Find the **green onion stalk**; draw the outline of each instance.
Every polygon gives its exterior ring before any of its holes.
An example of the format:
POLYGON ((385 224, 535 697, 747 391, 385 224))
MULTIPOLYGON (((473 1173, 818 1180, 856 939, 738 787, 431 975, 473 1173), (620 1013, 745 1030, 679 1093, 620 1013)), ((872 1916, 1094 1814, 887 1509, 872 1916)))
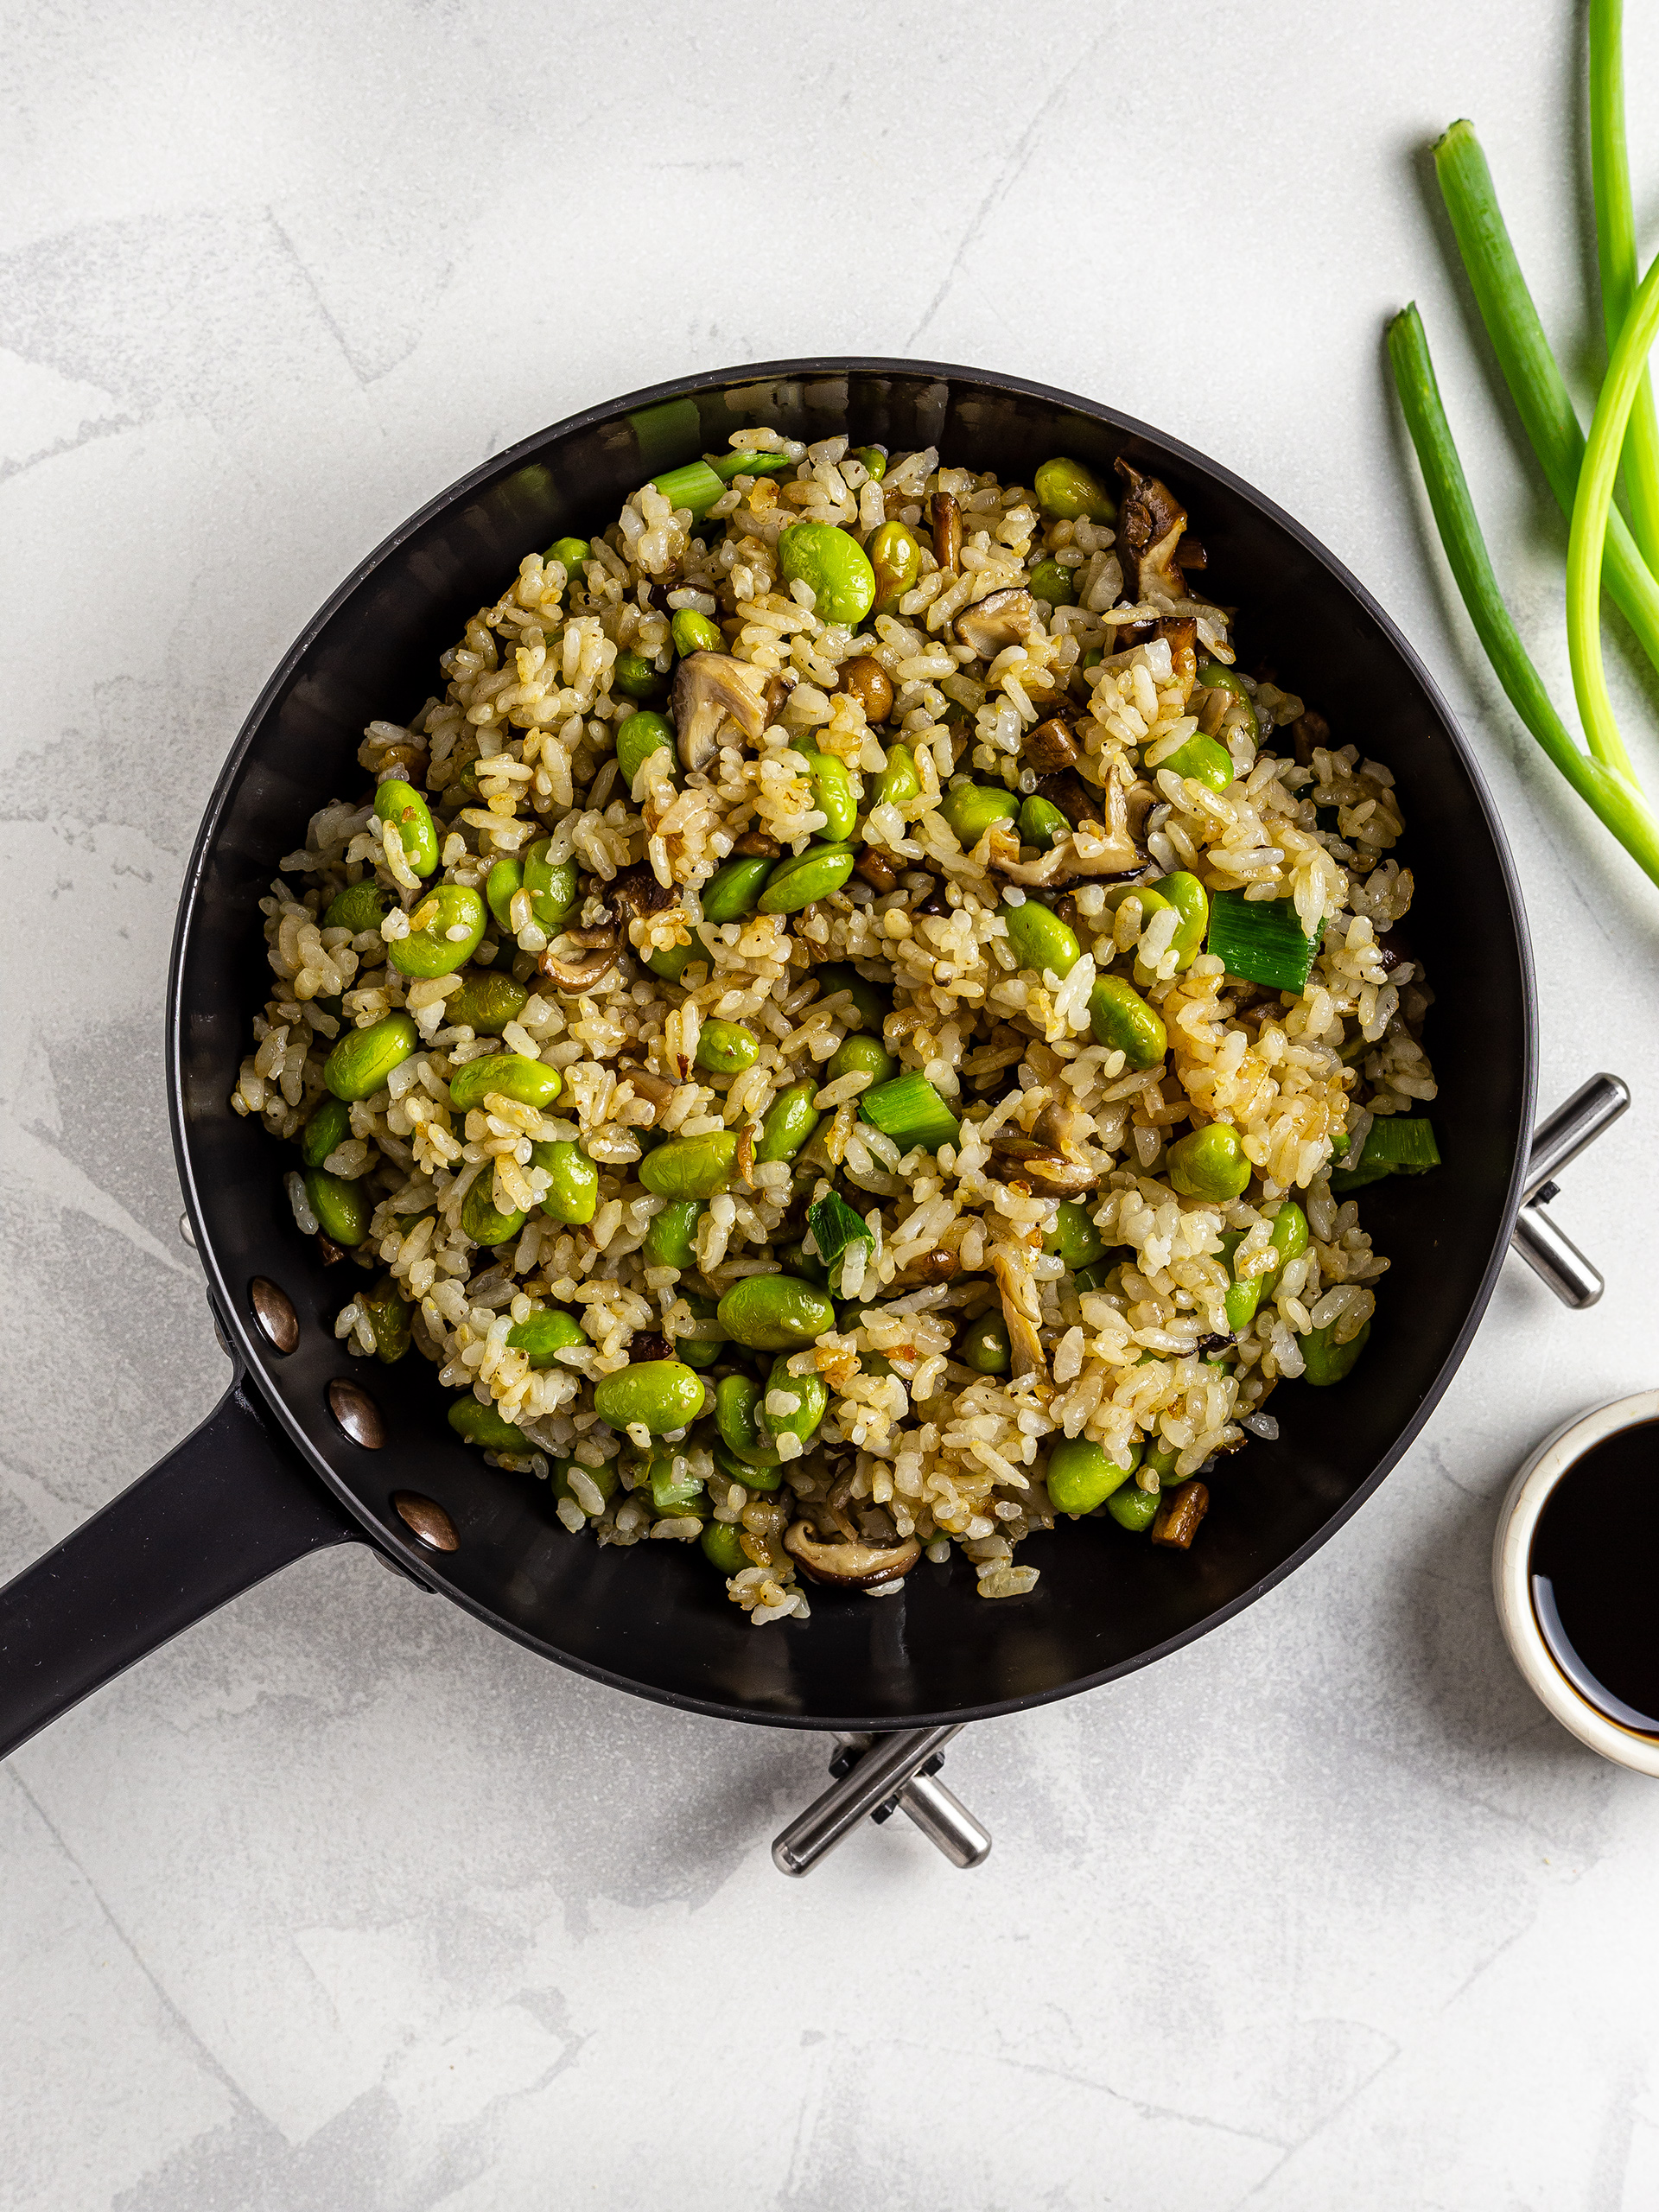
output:
POLYGON ((1599 626, 1599 593, 1602 552, 1625 432, 1645 378, 1647 358, 1659 334, 1659 259, 1655 259, 1616 340, 1593 417, 1573 512, 1567 557, 1567 625, 1575 693, 1586 736, 1596 757, 1631 779, 1632 772, 1617 728, 1605 681, 1599 626))
MULTIPOLYGON (((1563 724, 1517 632, 1498 587, 1443 405, 1421 318, 1414 302, 1395 317, 1389 328, 1389 347, 1395 379, 1446 556, 1481 644, 1516 713, 1556 767, 1656 884, 1659 884, 1659 824, 1636 784, 1609 760, 1581 753, 1563 724)), ((1586 483, 1590 494, 1581 520, 1575 515, 1573 542, 1586 576, 1581 595, 1593 610, 1605 540, 1595 530, 1598 505, 1604 533, 1610 516, 1611 480, 1628 410, 1603 412, 1614 381, 1611 372, 1593 429, 1599 431, 1598 468, 1607 449, 1613 458, 1605 469, 1606 497, 1595 498, 1597 479, 1586 483)), ((1630 333, 1642 309, 1640 302, 1615 354, 1624 366, 1639 358, 1630 333)), ((1640 299, 1659 295, 1650 275, 1640 299)), ((1599 639, 1595 635, 1596 668, 1599 671, 1599 639)))
MULTIPOLYGON (((1606 339, 1610 354, 1618 341, 1637 294, 1637 261, 1631 190, 1626 149, 1622 39, 1623 0, 1591 0, 1589 23, 1590 136, 1598 251, 1606 339)), ((1630 418, 1624 452, 1624 486, 1633 537, 1649 568, 1659 568, 1659 429, 1650 379, 1643 365, 1630 418)))
MULTIPOLYGON (((1448 129, 1433 149, 1437 175, 1465 269, 1488 334, 1530 442, 1564 515, 1573 513, 1585 448, 1581 425, 1541 325, 1501 213, 1490 169, 1471 122, 1461 119, 1448 129)), ((1659 585, 1624 518, 1615 509, 1609 517, 1605 554, 1609 589, 1651 662, 1659 669, 1659 585)))

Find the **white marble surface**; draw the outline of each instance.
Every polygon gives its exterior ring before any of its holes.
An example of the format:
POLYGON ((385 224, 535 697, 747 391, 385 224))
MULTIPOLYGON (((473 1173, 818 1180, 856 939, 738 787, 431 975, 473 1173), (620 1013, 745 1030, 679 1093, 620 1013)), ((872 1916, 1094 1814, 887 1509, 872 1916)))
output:
MULTIPOLYGON (((1449 1397, 1381 1495, 1287 1587, 1195 1648, 1115 1689, 972 1732, 950 1771, 998 1839, 983 1872, 953 1874, 902 1823, 861 1836, 804 1886, 773 1873, 766 1840, 820 1776, 809 1740, 669 1714, 551 1669, 352 1554, 315 1560, 238 1602, 34 1742, 0 1776, 0 2204, 47 2212, 499 2212, 554 2206, 1001 2207, 1634 2212, 1659 2200, 1654 1784, 1605 1767, 1544 1717, 1508 1666, 1488 1598, 1489 1535, 1510 1468, 1543 1430, 1596 1400, 1651 1384, 1656 895, 1549 775, 1479 665, 1425 540, 1381 361, 1382 318, 1415 294, 1513 603, 1564 703, 1560 523, 1516 448, 1448 271, 1422 148, 1455 115, 1478 118, 1548 322, 1575 372, 1593 360, 1573 12, 1537 0, 1107 7, 545 8, 298 0, 283 10, 68 0, 14 13, 0 62, 0 577, 7 932, 0 1055, 6 1324, 0 1574, 16 1568, 136 1475, 210 1406, 224 1382, 193 1256, 181 1245, 160 1060, 165 957, 181 867, 224 751, 270 665, 339 576, 407 512, 476 460, 573 408, 690 368, 819 349, 917 353, 1025 373, 1116 403, 1220 457, 1305 519, 1395 611, 1464 714, 1514 840, 1537 942, 1546 1105, 1603 1065, 1637 1084, 1637 1109, 1570 1181, 1558 1213, 1609 1275, 1594 1318, 1571 1316, 1513 1268, 1449 1397)), ((1649 251, 1659 226, 1655 112, 1637 100, 1638 205, 1649 251)), ((1615 670, 1656 772, 1653 709, 1618 651, 1615 670)), ((1632 54, 1633 83, 1659 75, 1651 16, 1632 54)))

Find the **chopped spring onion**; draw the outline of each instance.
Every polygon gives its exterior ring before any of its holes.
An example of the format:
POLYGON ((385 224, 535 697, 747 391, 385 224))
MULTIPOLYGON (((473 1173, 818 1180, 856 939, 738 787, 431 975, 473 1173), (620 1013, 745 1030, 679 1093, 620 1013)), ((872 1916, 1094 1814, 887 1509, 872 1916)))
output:
POLYGON ((701 519, 725 491, 726 486, 707 461, 700 460, 658 474, 652 479, 653 487, 669 499, 676 510, 690 509, 694 520, 701 519))
POLYGON ((1414 303, 1396 315, 1389 327, 1388 343, 1395 383, 1448 562, 1483 648, 1518 715, 1559 770, 1649 876, 1659 884, 1659 825, 1637 787, 1610 766, 1583 753, 1568 734, 1519 636, 1499 591, 1442 404, 1420 315, 1414 303))
POLYGON ((809 1207, 807 1217, 812 1240, 832 1284, 836 1279, 836 1271, 849 1246, 860 1240, 873 1245, 874 1240, 869 1226, 838 1193, 833 1192, 809 1207))
POLYGON ((918 1072, 911 1071, 864 1092, 858 1100, 859 1116, 898 1143, 903 1152, 917 1146, 936 1153, 945 1142, 955 1146, 959 1139, 959 1122, 934 1086, 918 1072))
POLYGON ((1303 992, 1324 931, 1322 922, 1312 938, 1306 935, 1293 900, 1250 901, 1240 892, 1224 891, 1212 893, 1206 950, 1222 959, 1227 974, 1270 988, 1303 992))
MULTIPOLYGON (((1470 122, 1453 123, 1433 149, 1439 181, 1477 303, 1526 433, 1563 513, 1571 516, 1584 452, 1584 433, 1541 325, 1503 220, 1488 164, 1470 122)), ((1659 585, 1617 511, 1610 519, 1605 556, 1609 588, 1651 661, 1659 667, 1659 585)), ((1522 718, 1537 736, 1537 729, 1516 701, 1522 718)), ((1395 353, 1396 381, 1402 373, 1398 353, 1395 353)))
MULTIPOLYGON (((1599 260, 1606 340, 1610 354, 1617 344, 1637 296, 1637 261, 1631 190, 1626 147, 1622 41, 1623 0, 1592 0, 1588 25, 1591 149, 1599 260)), ((1626 435, 1623 460, 1624 486, 1634 538, 1650 569, 1659 563, 1659 425, 1649 376, 1644 365, 1626 435)))
POLYGON ((1344 1196, 1390 1174, 1425 1173, 1442 1164, 1431 1122, 1421 1116, 1379 1116, 1373 1121, 1360 1154, 1331 1175, 1329 1186, 1334 1195, 1344 1196))
POLYGON ((729 485, 739 474, 757 477, 779 475, 798 465, 784 454, 774 450, 749 452, 733 451, 709 457, 709 465, 723 483, 729 485))

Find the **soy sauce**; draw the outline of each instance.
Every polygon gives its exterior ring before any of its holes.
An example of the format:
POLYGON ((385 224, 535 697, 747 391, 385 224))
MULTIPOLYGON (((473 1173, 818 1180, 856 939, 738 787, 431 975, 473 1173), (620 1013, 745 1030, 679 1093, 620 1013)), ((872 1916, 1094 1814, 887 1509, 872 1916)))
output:
POLYGON ((1530 1585, 1538 1623, 1557 1665, 1582 1696, 1609 1719, 1635 1731, 1659 1737, 1659 1424, 1649 1423, 1617 1432, 1586 1453, 1557 1484, 1544 1508, 1535 1532, 1529 1560, 1530 1585))

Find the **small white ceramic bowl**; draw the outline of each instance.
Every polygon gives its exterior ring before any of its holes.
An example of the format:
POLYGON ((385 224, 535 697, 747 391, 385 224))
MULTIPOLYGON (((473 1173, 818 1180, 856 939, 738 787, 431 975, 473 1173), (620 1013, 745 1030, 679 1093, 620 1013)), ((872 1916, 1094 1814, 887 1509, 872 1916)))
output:
POLYGON ((1549 1712, 1584 1743, 1612 1763, 1659 1777, 1659 1739, 1619 1724, 1585 1700, 1557 1664, 1539 1622, 1530 1585, 1529 1563, 1533 1539, 1544 1504, 1563 1476, 1586 1451, 1620 1430, 1659 1420, 1658 1389, 1626 1397, 1592 1411, 1555 1431, 1521 1468, 1509 1491, 1500 1513, 1494 1540, 1493 1579, 1498 1615, 1507 1642, 1522 1676, 1549 1712))

